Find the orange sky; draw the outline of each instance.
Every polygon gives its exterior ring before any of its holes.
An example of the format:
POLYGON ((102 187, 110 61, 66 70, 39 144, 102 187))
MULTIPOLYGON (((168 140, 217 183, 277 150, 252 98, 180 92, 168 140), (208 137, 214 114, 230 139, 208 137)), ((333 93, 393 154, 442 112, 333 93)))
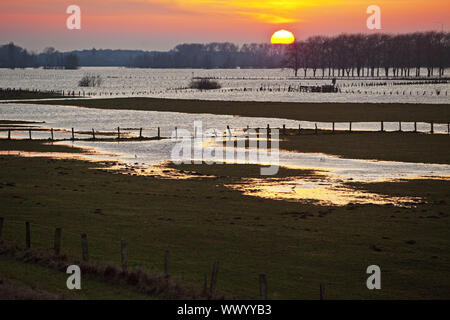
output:
POLYGON ((237 43, 252 42, 268 42, 272 33, 282 28, 292 31, 299 40, 315 34, 331 35, 346 32, 373 32, 366 29, 366 7, 375 4, 381 7, 382 17, 382 31, 391 33, 428 30, 450 30, 450 0, 280 0, 174 0, 69 0, 0 0, 0 43, 12 41, 20 45, 39 51, 50 45, 62 50, 81 48, 107 48, 152 49, 166 50, 181 42, 196 42, 229 41, 237 43), (74 3, 82 8, 82 30, 66 30, 66 7, 74 3))

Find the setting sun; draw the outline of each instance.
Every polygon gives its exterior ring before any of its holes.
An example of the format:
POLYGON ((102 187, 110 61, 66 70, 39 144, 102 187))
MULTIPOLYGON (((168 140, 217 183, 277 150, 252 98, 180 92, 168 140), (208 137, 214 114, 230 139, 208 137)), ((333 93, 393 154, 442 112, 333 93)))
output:
POLYGON ((294 42, 295 40, 295 38, 292 32, 285 30, 279 30, 272 35, 271 39, 271 43, 274 44, 290 44, 294 42))

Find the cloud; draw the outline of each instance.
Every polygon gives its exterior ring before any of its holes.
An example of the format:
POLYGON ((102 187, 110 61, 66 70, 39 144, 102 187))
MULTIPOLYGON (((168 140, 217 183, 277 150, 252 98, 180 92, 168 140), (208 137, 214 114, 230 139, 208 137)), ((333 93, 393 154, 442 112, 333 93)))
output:
POLYGON ((291 23, 301 21, 301 13, 304 8, 314 7, 330 3, 336 3, 332 0, 261 0, 257 1, 253 0, 248 1, 238 0, 185 0, 176 2, 180 8, 190 8, 191 11, 205 12, 211 14, 219 14, 238 17, 239 18, 250 19, 270 24, 291 23))

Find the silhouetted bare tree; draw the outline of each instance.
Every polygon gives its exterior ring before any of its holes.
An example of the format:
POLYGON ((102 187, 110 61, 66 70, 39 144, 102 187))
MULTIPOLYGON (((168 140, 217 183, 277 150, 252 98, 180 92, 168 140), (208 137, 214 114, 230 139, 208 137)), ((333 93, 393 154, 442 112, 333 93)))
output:
POLYGON ((425 33, 416 33, 395 35, 379 34, 366 35, 360 34, 344 34, 333 37, 314 36, 287 48, 285 55, 285 66, 294 69, 300 65, 303 69, 306 78, 308 69, 312 69, 312 76, 317 77, 316 70, 322 69, 321 74, 324 78, 325 71, 328 67, 328 76, 335 76, 335 70, 339 77, 373 77, 380 76, 380 69, 384 69, 385 76, 402 77, 411 77, 411 70, 415 70, 414 76, 420 76, 420 68, 426 68, 428 77, 434 76, 436 69, 439 77, 443 76, 445 69, 450 66, 450 33, 436 32, 427 32, 425 33))

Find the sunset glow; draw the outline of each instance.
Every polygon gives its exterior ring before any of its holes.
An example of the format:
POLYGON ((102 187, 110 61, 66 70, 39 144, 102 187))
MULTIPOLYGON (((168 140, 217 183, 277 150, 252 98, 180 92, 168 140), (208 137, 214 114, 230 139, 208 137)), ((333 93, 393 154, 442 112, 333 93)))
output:
MULTIPOLYGON (((248 0, 207 0, 78 0, 74 3, 81 7, 82 21, 82 29, 78 31, 69 31, 65 28, 67 16, 66 7, 74 2, 48 0, 1 0, 0 5, 0 42, 12 41, 39 51, 50 45, 63 49, 99 47, 108 48, 170 49, 181 42, 204 42, 228 41, 239 44, 268 42, 274 30, 286 29, 292 31, 301 40, 313 35, 336 35, 342 33, 367 33, 366 21, 367 17, 366 10, 370 3, 364 0, 248 0)), ((392 33, 432 30, 448 30, 450 18, 450 2, 446 0, 434 0, 425 3, 419 0, 402 1, 380 0, 376 4, 381 7, 383 32, 392 33)))
POLYGON ((271 43, 274 44, 290 44, 294 42, 295 41, 295 37, 294 36, 290 31, 284 30, 279 30, 272 35, 271 39, 271 43))

